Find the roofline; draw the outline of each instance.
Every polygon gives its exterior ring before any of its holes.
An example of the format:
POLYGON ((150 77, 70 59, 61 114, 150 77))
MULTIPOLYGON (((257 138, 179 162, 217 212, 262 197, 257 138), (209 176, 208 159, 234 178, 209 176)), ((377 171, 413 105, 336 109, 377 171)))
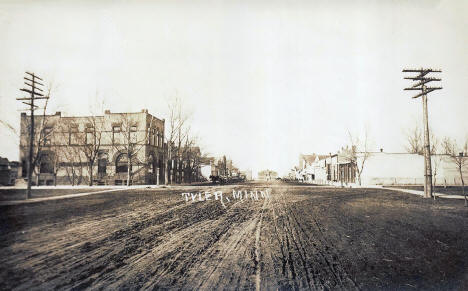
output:
MULTIPOLYGON (((97 115, 71 116, 63 116, 60 114, 54 113, 56 114, 34 114, 34 117, 43 117, 41 116, 52 117, 57 116, 61 118, 103 118, 107 115, 113 115, 111 114, 122 115, 122 114, 129 115, 144 114, 149 115, 162 122, 165 123, 165 119, 164 118, 160 118, 154 115, 147 112, 143 112, 139 111, 141 112, 112 112, 106 113, 103 115, 97 115)), ((21 112, 21 116, 30 116, 32 115, 25 113, 27 112, 23 112, 22 114, 21 112)))

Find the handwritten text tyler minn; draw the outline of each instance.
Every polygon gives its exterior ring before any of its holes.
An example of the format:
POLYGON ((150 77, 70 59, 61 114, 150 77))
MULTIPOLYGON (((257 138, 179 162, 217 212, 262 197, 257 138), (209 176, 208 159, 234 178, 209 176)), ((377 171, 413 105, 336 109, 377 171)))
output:
POLYGON ((250 200, 269 199, 271 196, 271 189, 266 189, 264 190, 249 190, 251 191, 243 190, 238 190, 240 191, 233 190, 232 195, 228 195, 231 193, 224 193, 221 191, 217 191, 211 192, 207 191, 201 192, 187 192, 181 194, 187 203, 190 200, 194 202, 197 201, 204 201, 217 200, 221 202, 224 207, 226 207, 224 202, 229 202, 232 200, 250 200))

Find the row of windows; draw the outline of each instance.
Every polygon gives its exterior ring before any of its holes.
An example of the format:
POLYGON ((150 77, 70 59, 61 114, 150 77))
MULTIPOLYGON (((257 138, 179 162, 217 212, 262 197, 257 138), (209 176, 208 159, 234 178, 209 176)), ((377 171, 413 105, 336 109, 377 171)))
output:
POLYGON ((127 142, 134 143, 138 143, 137 126, 131 126, 129 130, 129 132, 122 131, 122 130, 121 126, 114 126, 112 130, 112 140, 113 144, 126 144, 127 142), (128 137, 125 135, 129 135, 128 137))
MULTIPOLYGON (((130 142, 133 143, 140 143, 145 140, 138 140, 137 126, 131 126, 130 132, 123 132, 121 126, 114 126, 112 129, 112 144, 123 144, 127 142, 125 134, 129 134, 130 142)), ((163 147, 163 134, 153 128, 149 129, 148 144, 157 146, 158 147, 163 147)), ((82 140, 82 136, 79 131, 77 126, 73 126, 69 128, 68 137, 68 145, 77 145, 81 144, 82 140)), ((84 144, 95 144, 99 138, 99 134, 96 134, 92 128, 86 128, 84 138, 85 136, 84 144)), ((45 128, 43 132, 43 140, 45 145, 51 145, 52 135, 52 127, 48 128, 45 128)))
MULTIPOLYGON (((39 166, 39 173, 54 173, 53 154, 45 153, 41 155, 39 166)), ((127 154, 121 153, 116 157, 115 164, 115 169, 116 173, 127 173, 129 164, 127 154)), ((98 177, 107 175, 108 158, 109 160, 108 154, 104 152, 100 152, 97 161, 98 173, 98 177)), ((151 173, 156 173, 157 169, 161 169, 163 166, 161 159, 158 160, 154 159, 149 169, 151 173)), ((70 163, 60 162, 61 166, 70 166, 77 163, 70 163)), ((23 170, 26 169, 26 161, 23 161, 23 170)), ((130 170, 132 170, 133 162, 130 165, 130 170)), ((23 176, 27 175, 24 171, 23 176)))
POLYGON ((163 145, 163 134, 153 128, 154 129, 150 129, 150 134, 148 143, 157 147, 162 147, 163 145))

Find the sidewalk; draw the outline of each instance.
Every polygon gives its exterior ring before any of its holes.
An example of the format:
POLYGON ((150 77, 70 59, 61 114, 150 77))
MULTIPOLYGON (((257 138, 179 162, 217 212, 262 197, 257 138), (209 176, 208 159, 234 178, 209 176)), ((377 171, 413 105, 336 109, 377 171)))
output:
MULTIPOLYGON (((78 197, 87 196, 95 194, 109 193, 111 192, 127 190, 149 188, 162 188, 161 186, 149 185, 140 185, 136 186, 129 186, 131 187, 123 186, 105 186, 107 189, 100 191, 85 192, 81 193, 60 195, 58 196, 53 196, 37 198, 33 198, 25 200, 12 200, 0 201, 0 206, 7 206, 34 203, 53 200, 58 200, 78 197)), ((74 186, 40 186, 38 187, 32 187, 32 189, 80 189, 87 188, 92 189, 103 188, 103 186, 94 186, 96 187, 84 186, 80 187, 74 186)), ((15 188, 18 189, 23 189, 21 188, 15 188)))
POLYGON ((98 191, 73 194, 64 195, 58 196, 54 196, 38 198, 33 198, 26 200, 16 200, 4 201, 0 201, 0 206, 7 206, 25 204, 35 203, 44 201, 65 199, 77 197, 86 196, 94 194, 98 194, 117 191, 121 190, 123 189, 110 189, 108 190, 98 191))
MULTIPOLYGON (((340 182, 334 182, 326 185, 334 187, 355 188, 364 188, 383 189, 402 192, 421 196, 424 196, 424 191, 419 190, 407 189, 392 187, 388 187, 381 185, 366 185, 360 186, 355 183, 351 183, 342 186, 340 182)), ((457 199, 464 199, 464 195, 452 194, 446 194, 434 192, 432 194, 438 198, 457 199)))
MULTIPOLYGON (((176 184, 172 185, 145 185, 123 186, 87 186, 83 185, 79 186, 62 185, 58 186, 33 186, 32 189, 94 189, 105 188, 104 190, 71 194, 44 197, 27 199, 28 200, 10 200, 0 201, 0 206, 8 206, 15 205, 28 204, 46 201, 66 199, 92 195, 97 194, 107 193, 126 190, 141 189, 156 189, 177 190, 182 189, 186 187, 194 187, 217 186, 208 184, 204 185, 176 184)), ((19 189, 24 190, 27 188, 21 187, 10 187, 0 187, 0 189, 19 189)))
MULTIPOLYGON (((397 191, 416 195, 423 196, 424 196, 424 191, 417 190, 405 189, 390 187, 385 187, 380 185, 378 186, 364 186, 361 188, 370 188, 383 189, 397 191)), ((437 197, 438 198, 459 199, 464 199, 464 195, 451 195, 433 192, 433 195, 437 197)))

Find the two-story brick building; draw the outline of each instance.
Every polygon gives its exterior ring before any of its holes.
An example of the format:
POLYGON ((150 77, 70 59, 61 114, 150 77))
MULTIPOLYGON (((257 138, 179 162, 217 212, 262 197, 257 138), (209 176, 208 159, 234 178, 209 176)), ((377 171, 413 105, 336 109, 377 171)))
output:
MULTIPOLYGON (((36 162, 33 174, 33 182, 38 185, 53 184, 88 184, 92 176, 93 183, 115 185, 126 184, 130 175, 130 184, 164 184, 165 159, 164 154, 164 135, 165 121, 150 114, 145 110, 134 113, 112 113, 106 109, 104 115, 94 116, 64 117, 59 111, 53 115, 35 116, 35 137, 33 158, 36 162)), ((30 116, 24 113, 21 116, 20 157, 23 170, 23 177, 26 176, 27 163, 29 151, 29 132, 30 116)))

